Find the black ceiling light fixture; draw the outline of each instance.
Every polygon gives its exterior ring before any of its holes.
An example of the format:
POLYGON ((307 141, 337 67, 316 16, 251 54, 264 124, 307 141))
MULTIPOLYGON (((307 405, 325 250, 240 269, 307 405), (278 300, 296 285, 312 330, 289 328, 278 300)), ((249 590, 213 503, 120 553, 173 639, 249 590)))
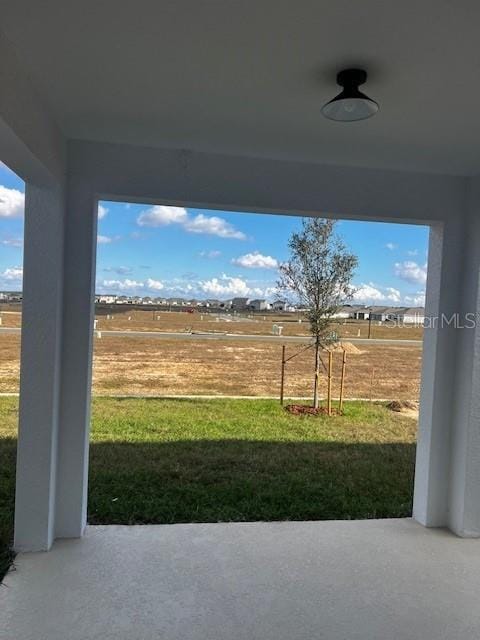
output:
POLYGON ((334 98, 322 107, 322 113, 327 119, 343 122, 349 122, 363 120, 371 117, 377 113, 379 109, 379 104, 358 90, 358 87, 366 82, 367 78, 367 72, 362 69, 351 68, 340 71, 337 75, 337 84, 343 87, 343 90, 334 98))

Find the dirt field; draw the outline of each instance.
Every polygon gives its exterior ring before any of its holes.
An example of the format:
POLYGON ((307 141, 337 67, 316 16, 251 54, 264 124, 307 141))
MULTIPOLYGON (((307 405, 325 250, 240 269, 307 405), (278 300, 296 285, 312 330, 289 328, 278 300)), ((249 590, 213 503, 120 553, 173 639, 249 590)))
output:
MULTIPOLYGON (((236 315, 223 313, 219 314, 196 311, 192 313, 175 311, 169 312, 158 312, 150 310, 120 309, 114 308, 112 312, 97 312, 97 325, 99 329, 110 330, 120 329, 124 330, 173 331, 197 331, 222 332, 244 334, 271 334, 274 323, 283 327, 283 335, 309 335, 309 327, 303 316, 299 314, 264 314, 260 313, 236 315)), ((370 331, 373 338, 405 339, 422 339, 422 329, 418 327, 394 327, 372 323, 370 331)), ((342 321, 337 323, 332 323, 332 330, 345 337, 368 337, 368 321, 342 321)))
MULTIPOLYGON (((278 394, 280 381, 281 345, 276 343, 192 340, 185 342, 178 340, 158 340, 133 337, 108 337, 96 338, 93 373, 94 394, 156 395, 179 394, 248 395, 257 396, 278 394)), ((350 350, 359 352, 347 354, 346 397, 379 398, 414 400, 418 399, 421 358, 421 348, 414 346, 373 344, 350 350)), ((14 392, 18 391, 20 337, 16 335, 0 335, 0 392, 14 392)), ((308 351, 287 363, 285 395, 307 396, 311 393, 313 352, 308 351)), ((339 388, 341 353, 334 353, 333 394, 337 395, 339 388)), ((287 345, 287 357, 299 350, 301 345, 287 345)), ((323 373, 321 383, 322 392, 326 392, 326 377, 323 373)))
POLYGON ((20 358, 20 335, 0 334, 0 392, 18 392, 19 382, 20 358))
MULTIPOLYGON (((257 313, 249 315, 218 314, 197 311, 190 313, 177 311, 169 312, 160 312, 150 309, 140 310, 116 305, 112 310, 103 308, 97 309, 96 317, 98 330, 121 330, 179 332, 187 332, 192 331, 247 334, 272 334, 273 324, 283 326, 283 335, 309 335, 308 323, 298 314, 267 314, 257 313)), ((392 327, 387 324, 379 325, 373 321, 370 330, 372 338, 403 339, 421 339, 423 331, 421 327, 392 327)), ((368 321, 353 321, 332 323, 332 331, 343 337, 368 337, 368 321)), ((17 311, 4 311, 0 304, 0 315, 3 327, 21 327, 21 314, 17 311)))
POLYGON ((13 327, 17 328, 21 327, 21 313, 17 311, 0 311, 1 326, 6 327, 13 327))

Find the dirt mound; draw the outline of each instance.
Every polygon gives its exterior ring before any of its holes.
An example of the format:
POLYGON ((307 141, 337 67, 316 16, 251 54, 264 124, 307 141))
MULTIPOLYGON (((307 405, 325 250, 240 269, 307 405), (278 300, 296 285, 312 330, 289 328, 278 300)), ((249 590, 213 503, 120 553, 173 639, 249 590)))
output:
POLYGON ((333 353, 337 352, 341 352, 345 351, 348 354, 360 354, 364 353, 353 344, 349 342, 337 342, 330 346, 325 348, 325 351, 329 351, 333 353))
MULTIPOLYGON (((290 404, 285 407, 286 411, 294 415, 324 415, 328 414, 328 408, 323 406, 316 409, 313 407, 306 405, 294 404, 290 404)), ((332 415, 339 415, 338 410, 332 407, 331 411, 332 415)))
POLYGON ((386 407, 391 410, 414 418, 418 418, 419 404, 418 402, 405 400, 406 401, 402 401, 397 400, 387 403, 386 407))

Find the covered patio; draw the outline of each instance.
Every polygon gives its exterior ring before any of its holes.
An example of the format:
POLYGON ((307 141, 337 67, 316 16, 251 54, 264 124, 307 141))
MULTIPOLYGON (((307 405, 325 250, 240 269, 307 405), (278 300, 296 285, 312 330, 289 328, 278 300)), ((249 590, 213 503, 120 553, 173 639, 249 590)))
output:
POLYGON ((478 70, 480 57, 477 34, 480 7, 472 2, 347 3, 261 0, 250 7, 230 0, 118 3, 6 0, 2 5, 0 44, 0 159, 26 181, 25 238, 20 406, 15 521, 16 572, 9 573, 0 592, 0 629, 7 638, 328 638, 453 638, 478 636, 480 622, 473 598, 480 586, 480 545, 473 539, 480 535, 480 366, 478 317, 480 302, 480 147, 478 70), (189 525, 87 528, 87 486, 97 207, 99 199, 430 225, 424 349, 413 521, 189 525), (343 67, 359 65, 369 70, 367 92, 381 104, 377 116, 358 123, 333 122, 323 118, 320 107, 338 92, 334 74, 343 67))
POLYGON ((21 554, 16 574, 2 596, 1 628, 6 638, 72 640, 131 638, 177 640, 234 639, 290 640, 387 638, 437 640, 475 637, 480 625, 480 613, 477 606, 480 566, 480 547, 475 540, 461 540, 443 530, 428 530, 410 520, 385 520, 381 521, 187 524, 156 526, 90 526, 82 540, 58 540, 49 554, 21 554))

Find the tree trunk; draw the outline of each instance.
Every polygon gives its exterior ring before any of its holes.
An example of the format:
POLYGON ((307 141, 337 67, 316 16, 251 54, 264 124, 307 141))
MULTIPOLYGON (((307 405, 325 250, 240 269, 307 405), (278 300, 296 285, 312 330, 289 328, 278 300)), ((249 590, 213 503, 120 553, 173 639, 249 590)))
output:
POLYGON ((320 341, 318 337, 316 337, 315 350, 315 376, 314 380, 313 403, 313 407, 318 410, 319 402, 318 394, 319 380, 320 356, 320 341))

